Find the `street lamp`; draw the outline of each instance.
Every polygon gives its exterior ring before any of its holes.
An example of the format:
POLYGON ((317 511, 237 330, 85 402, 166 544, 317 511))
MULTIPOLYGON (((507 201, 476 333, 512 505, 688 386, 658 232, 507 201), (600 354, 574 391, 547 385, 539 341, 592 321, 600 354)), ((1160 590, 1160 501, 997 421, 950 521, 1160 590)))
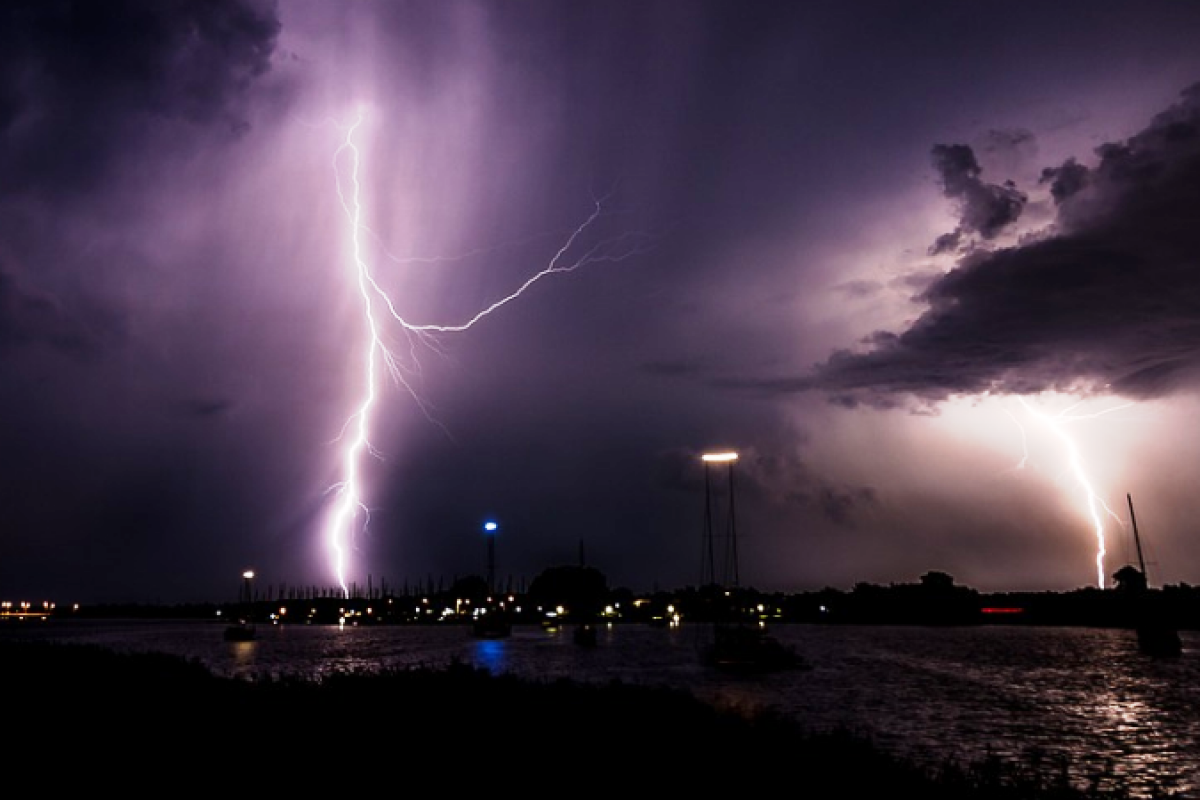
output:
POLYGON ((488 566, 487 589, 489 597, 494 594, 494 569, 495 563, 494 556, 495 534, 498 529, 498 524, 494 521, 489 520, 484 523, 483 529, 487 535, 488 549, 488 566))
POLYGON ((711 480, 710 479, 710 465, 726 463, 728 475, 728 493, 729 497, 728 536, 726 547, 727 558, 726 568, 733 585, 737 586, 739 582, 734 498, 733 467, 738 458, 738 453, 731 451, 704 453, 702 457, 705 467, 705 541, 707 549, 708 569, 708 577, 711 582, 716 582, 715 570, 711 480))
POLYGON ((248 569, 243 572, 244 584, 243 590, 245 595, 245 602, 248 606, 252 601, 252 593, 250 581, 255 577, 254 571, 248 569))

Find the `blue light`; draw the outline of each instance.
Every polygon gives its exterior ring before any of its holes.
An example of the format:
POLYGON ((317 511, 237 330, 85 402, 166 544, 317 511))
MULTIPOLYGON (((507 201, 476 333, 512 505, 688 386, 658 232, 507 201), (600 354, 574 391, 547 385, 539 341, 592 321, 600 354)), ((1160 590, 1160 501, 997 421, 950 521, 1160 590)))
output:
POLYGON ((495 640, 483 640, 476 643, 476 661, 488 671, 497 675, 501 673, 505 663, 506 649, 504 642, 495 640))
POLYGON ((484 530, 490 533, 495 532, 498 528, 498 524, 493 521, 489 521, 484 524, 484 530))

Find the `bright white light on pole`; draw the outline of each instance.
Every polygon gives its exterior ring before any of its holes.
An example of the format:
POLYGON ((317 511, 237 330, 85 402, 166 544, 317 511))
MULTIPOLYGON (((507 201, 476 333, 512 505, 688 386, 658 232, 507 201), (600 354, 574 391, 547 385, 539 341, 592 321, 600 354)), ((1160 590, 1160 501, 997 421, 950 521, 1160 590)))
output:
POLYGON ((701 459, 706 462, 729 462, 736 461, 738 457, 737 452, 725 452, 721 453, 704 454, 701 459))

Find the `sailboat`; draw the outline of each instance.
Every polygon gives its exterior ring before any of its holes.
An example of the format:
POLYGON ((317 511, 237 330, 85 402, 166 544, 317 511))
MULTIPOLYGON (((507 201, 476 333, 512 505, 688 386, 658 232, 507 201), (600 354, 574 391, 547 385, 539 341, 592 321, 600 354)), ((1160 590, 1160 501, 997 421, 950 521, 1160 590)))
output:
POLYGON ((1137 585, 1132 589, 1134 605, 1133 613, 1139 651, 1146 655, 1157 657, 1172 657, 1180 655, 1182 651, 1182 643, 1178 632, 1166 614, 1166 610, 1150 593, 1145 565, 1131 495, 1127 495, 1133 532, 1140 570, 1140 578, 1137 585))
MULTIPOLYGON (((572 633, 572 637, 575 644, 587 648, 595 647, 598 642, 596 602, 594 597, 580 596, 576 598, 579 602, 573 604, 578 613, 578 618, 572 633)), ((582 539, 579 544, 579 575, 584 575, 587 568, 582 539)))
POLYGON ((238 606, 238 618, 226 626, 223 637, 227 641, 249 641, 256 638, 256 630, 252 615, 252 596, 250 581, 254 576, 253 571, 247 570, 243 575, 243 585, 239 591, 238 606))
POLYGON ((705 453, 705 533, 704 537, 706 576, 718 590, 717 604, 713 611, 711 639, 700 647, 700 655, 704 664, 725 672, 747 674, 807 668, 807 664, 794 650, 769 634, 763 622, 746 618, 741 608, 736 528, 734 508, 733 464, 737 459, 737 453, 705 453), (726 540, 726 567, 723 585, 717 583, 715 573, 712 497, 709 467, 713 463, 726 463, 728 467, 728 532, 726 540))
POLYGON ((512 623, 510 615, 501 605, 493 605, 489 608, 482 609, 472 620, 472 635, 477 638, 485 638, 489 639, 510 637, 512 632, 512 623))

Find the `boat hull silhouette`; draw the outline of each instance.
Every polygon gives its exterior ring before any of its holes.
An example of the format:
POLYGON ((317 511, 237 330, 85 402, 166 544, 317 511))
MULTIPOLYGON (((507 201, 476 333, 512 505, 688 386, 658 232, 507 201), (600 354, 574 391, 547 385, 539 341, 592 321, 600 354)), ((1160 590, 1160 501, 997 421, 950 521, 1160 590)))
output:
POLYGON ((748 674, 807 668, 807 664, 795 650, 769 635, 764 629, 750 625, 719 626, 714 627, 713 641, 702 650, 702 658, 709 665, 724 672, 748 674))

